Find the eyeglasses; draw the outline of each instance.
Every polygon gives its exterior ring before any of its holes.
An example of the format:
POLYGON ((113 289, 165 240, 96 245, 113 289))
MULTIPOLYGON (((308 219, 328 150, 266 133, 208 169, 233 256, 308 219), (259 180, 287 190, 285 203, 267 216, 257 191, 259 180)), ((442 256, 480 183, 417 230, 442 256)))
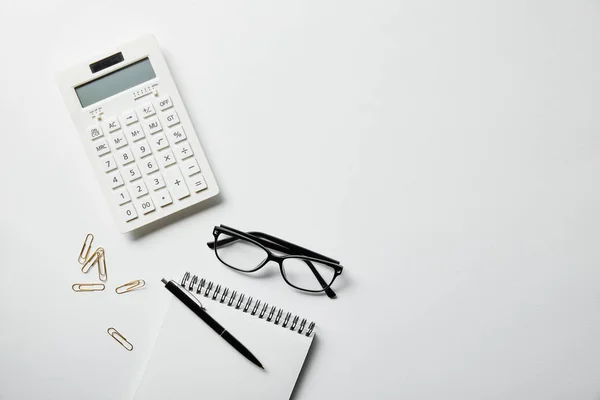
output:
POLYGON ((287 284, 301 291, 316 293, 325 292, 329 298, 335 298, 336 294, 331 288, 332 283, 342 273, 343 268, 338 261, 270 235, 259 232, 243 232, 224 225, 213 227, 214 242, 207 242, 208 247, 215 250, 216 257, 225 265, 240 272, 250 273, 258 271, 271 260, 279 264, 282 277, 287 284), (283 256, 275 255, 273 251, 284 254, 283 256))

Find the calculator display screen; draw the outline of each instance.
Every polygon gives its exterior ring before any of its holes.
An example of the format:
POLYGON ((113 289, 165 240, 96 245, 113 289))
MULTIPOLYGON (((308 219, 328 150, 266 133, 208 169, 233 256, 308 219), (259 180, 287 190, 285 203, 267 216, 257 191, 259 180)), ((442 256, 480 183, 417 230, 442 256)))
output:
POLYGON ((147 58, 141 60, 92 81, 86 83, 74 88, 78 97, 82 107, 86 107, 152 79, 156 76, 149 59, 147 58))

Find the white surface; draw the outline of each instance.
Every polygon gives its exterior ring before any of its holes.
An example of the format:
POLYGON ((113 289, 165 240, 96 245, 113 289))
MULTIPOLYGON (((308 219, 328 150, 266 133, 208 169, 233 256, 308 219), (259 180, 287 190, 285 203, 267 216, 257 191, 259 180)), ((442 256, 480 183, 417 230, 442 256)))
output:
POLYGON ((199 297, 207 312, 257 357, 265 369, 260 369, 242 356, 181 302, 173 298, 141 382, 135 394, 135 400, 161 400, 169 398, 185 400, 196 400, 201 392, 204 398, 234 400, 242 398, 272 400, 289 399, 313 339, 283 327, 273 323, 212 300, 199 297))
POLYGON ((0 256, 0 399, 122 399, 166 308, 167 292, 158 286, 161 276, 178 278, 188 269, 249 292, 263 293, 274 303, 317 320, 319 330, 294 399, 348 398, 417 399, 597 399, 600 394, 600 245, 600 134, 600 3, 592 1, 400 1, 212 2, 106 1, 101 4, 70 0, 0 2, 1 80, 0 106, 6 140, 1 159, 0 256), (93 53, 148 32, 156 34, 222 190, 221 203, 189 213, 142 235, 118 234, 87 158, 55 84, 54 72, 93 53), (338 300, 298 293, 284 284, 273 265, 262 280, 241 276, 221 265, 204 245, 215 223, 271 233, 341 260, 346 267, 337 284, 338 300), (82 276, 75 257, 88 231, 107 249, 108 287, 104 293, 72 293, 71 284, 93 277, 82 276), (140 277, 149 285, 139 292, 116 296, 113 287, 140 277), (105 331, 113 325, 137 346, 126 353, 105 331))

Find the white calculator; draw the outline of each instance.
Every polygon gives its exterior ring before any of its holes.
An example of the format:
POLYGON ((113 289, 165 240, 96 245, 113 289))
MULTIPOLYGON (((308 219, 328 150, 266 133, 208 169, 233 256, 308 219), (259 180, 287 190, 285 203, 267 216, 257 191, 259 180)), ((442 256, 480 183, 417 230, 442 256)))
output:
POLYGON ((182 100, 155 38, 149 35, 59 73, 58 83, 68 109, 105 195, 113 216, 122 232, 131 231, 217 195, 219 189, 182 100))

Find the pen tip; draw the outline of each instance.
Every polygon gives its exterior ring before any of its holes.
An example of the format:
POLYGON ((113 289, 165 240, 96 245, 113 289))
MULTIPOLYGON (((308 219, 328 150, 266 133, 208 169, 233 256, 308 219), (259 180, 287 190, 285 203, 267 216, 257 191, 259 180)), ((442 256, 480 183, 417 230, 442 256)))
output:
POLYGON ((166 279, 162 278, 161 281, 163 283, 166 285, 168 283, 166 279))

